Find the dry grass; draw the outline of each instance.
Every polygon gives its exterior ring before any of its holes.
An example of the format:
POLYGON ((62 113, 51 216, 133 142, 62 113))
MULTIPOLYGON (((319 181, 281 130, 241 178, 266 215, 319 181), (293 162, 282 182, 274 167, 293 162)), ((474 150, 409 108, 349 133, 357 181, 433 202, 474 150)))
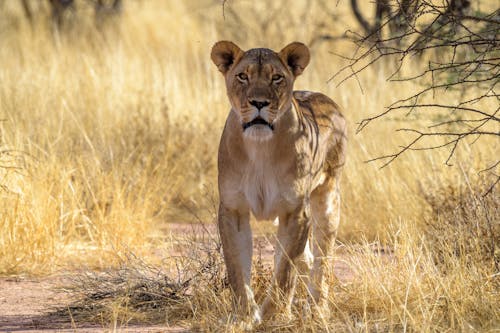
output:
MULTIPOLYGON (((129 251, 148 261, 157 246, 170 249, 161 230, 168 229, 168 222, 194 222, 193 211, 204 221, 213 220, 213 198, 216 191, 216 149, 228 107, 222 78, 208 58, 211 45, 219 39, 232 39, 245 48, 261 45, 278 49, 291 40, 310 42, 323 30, 339 33, 355 26, 345 2, 329 9, 341 15, 338 21, 329 20, 329 13, 316 1, 310 10, 289 10, 284 20, 271 19, 274 12, 267 3, 239 2, 227 4, 224 21, 220 5, 205 1, 166 2, 162 1, 131 2, 120 21, 98 31, 85 15, 63 33, 54 34, 42 16, 33 30, 21 17, 17 2, 8 1, 0 13, 0 221, 0 274, 44 274, 82 264, 95 268, 118 266, 129 251), (247 14, 237 19, 232 11, 243 10, 247 14)), ((393 130, 408 120, 425 126, 429 120, 416 113, 411 119, 394 117, 375 124, 355 135, 356 122, 414 91, 412 84, 390 84, 384 79, 393 66, 389 62, 370 69, 359 77, 363 92, 354 80, 339 87, 325 82, 344 62, 330 52, 350 54, 353 45, 341 41, 313 45, 311 65, 297 82, 296 88, 323 91, 343 106, 350 126, 348 161, 343 177, 342 225, 339 236, 348 253, 356 278, 346 285, 338 285, 331 301, 332 316, 319 321, 299 319, 291 324, 276 323, 275 330, 344 331, 470 331, 491 329, 500 326, 498 259, 498 191, 485 201, 479 198, 477 187, 488 181, 487 174, 477 174, 481 167, 492 164, 499 151, 495 141, 481 141, 460 147, 451 167, 445 166, 446 152, 411 152, 382 170, 363 161, 393 151, 406 137, 393 130), (378 241, 394 250, 389 259, 376 255, 368 244, 378 241)), ((207 287, 190 294, 181 310, 184 323, 212 331, 238 329, 220 320, 230 317, 231 304, 228 290, 221 293, 207 287)), ((254 281, 266 281, 268 272, 262 269, 254 281)), ((116 299, 135 300, 127 292, 116 299)), ((149 313, 140 307, 132 309, 135 314, 149 313)), ((163 305, 167 314, 172 305, 163 305)), ((278 0, 272 6, 283 7, 278 0)))

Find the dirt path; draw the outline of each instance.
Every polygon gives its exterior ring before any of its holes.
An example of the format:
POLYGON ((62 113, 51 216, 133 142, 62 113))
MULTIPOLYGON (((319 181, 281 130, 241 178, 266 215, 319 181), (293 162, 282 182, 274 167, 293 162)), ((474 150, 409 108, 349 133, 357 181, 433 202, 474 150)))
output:
MULTIPOLYGON (((56 289, 64 284, 65 276, 54 276, 42 278, 0 278, 0 332, 94 332, 113 331, 114 327, 105 327, 90 323, 73 323, 68 319, 63 319, 59 316, 50 315, 56 308, 60 309, 74 301, 67 293, 56 289)), ((268 239, 262 236, 257 236, 254 245, 255 256, 260 255, 266 265, 272 264, 274 250, 268 239)), ((335 275, 341 283, 352 279, 353 273, 347 264, 345 255, 337 252, 334 269, 335 275)), ((130 326, 117 328, 122 332, 187 332, 187 329, 180 327, 150 326, 130 326)), ((182 225, 170 225, 170 232, 177 235, 195 231, 197 227, 182 225)))
MULTIPOLYGON (((63 278, 59 277, 47 277, 42 279, 0 278, 0 332, 51 332, 55 331, 60 332, 94 332, 113 331, 113 327, 104 327, 89 323, 71 323, 70 321, 51 315, 51 311, 71 302, 71 298, 65 293, 56 291, 56 288, 63 282, 63 278)), ((125 328, 121 326, 120 331, 125 332, 186 332, 186 330, 180 327, 150 326, 130 326, 125 328)))
POLYGON ((19 331, 23 329, 33 328, 34 329, 44 324, 43 319, 44 312, 49 308, 66 301, 65 295, 59 294, 51 290, 55 285, 57 279, 53 278, 34 280, 15 278, 2 278, 0 281, 0 330, 5 331, 19 331))

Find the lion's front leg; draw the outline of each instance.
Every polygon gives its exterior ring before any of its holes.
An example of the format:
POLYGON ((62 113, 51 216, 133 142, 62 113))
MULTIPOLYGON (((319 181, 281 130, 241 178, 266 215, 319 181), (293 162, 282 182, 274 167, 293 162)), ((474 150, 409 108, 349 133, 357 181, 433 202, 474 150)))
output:
POLYGON ((273 279, 273 283, 261 309, 261 314, 264 319, 269 318, 276 313, 279 306, 285 306, 285 313, 290 313, 292 300, 296 282, 298 261, 301 260, 310 232, 310 212, 309 205, 304 203, 293 212, 281 217, 278 229, 277 253, 279 253, 275 258, 275 270, 273 279))
POLYGON ((236 299, 237 308, 237 312, 245 316, 251 316, 253 321, 260 321, 260 315, 250 285, 252 257, 252 234, 249 221, 249 212, 242 213, 226 208, 222 204, 219 206, 218 223, 219 231, 222 242, 224 258, 226 266, 230 286, 236 299))

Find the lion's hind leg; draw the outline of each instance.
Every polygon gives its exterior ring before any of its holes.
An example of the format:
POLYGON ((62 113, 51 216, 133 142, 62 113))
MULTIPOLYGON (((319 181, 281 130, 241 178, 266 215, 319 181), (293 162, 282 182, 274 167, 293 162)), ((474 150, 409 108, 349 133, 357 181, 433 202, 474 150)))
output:
POLYGON ((313 229, 312 231, 314 263, 310 274, 309 287, 308 289, 314 305, 324 308, 327 304, 329 287, 328 282, 328 277, 331 272, 332 252, 340 220, 340 197, 338 181, 337 177, 330 177, 320 186, 313 191, 311 198, 311 204, 313 219, 313 229))

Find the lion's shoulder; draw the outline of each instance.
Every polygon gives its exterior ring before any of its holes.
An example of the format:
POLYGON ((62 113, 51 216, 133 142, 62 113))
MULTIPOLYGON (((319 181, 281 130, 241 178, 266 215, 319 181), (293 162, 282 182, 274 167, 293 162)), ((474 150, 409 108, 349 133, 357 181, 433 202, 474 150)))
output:
POLYGON ((342 114, 340 106, 327 96, 321 93, 306 91, 294 91, 294 97, 298 107, 297 111, 302 115, 301 119, 304 123, 304 127, 310 129, 310 133, 309 137, 313 145, 317 143, 319 150, 325 151, 325 158, 324 162, 330 173, 334 174, 338 168, 343 165, 345 161, 346 139, 346 121, 342 114))
POLYGON ((340 119, 343 121, 342 108, 330 98, 322 93, 309 91, 294 91, 293 94, 294 98, 298 104, 301 113, 308 118, 314 118, 318 122, 322 122, 322 120, 327 120, 331 121, 335 119, 337 123, 340 119))

